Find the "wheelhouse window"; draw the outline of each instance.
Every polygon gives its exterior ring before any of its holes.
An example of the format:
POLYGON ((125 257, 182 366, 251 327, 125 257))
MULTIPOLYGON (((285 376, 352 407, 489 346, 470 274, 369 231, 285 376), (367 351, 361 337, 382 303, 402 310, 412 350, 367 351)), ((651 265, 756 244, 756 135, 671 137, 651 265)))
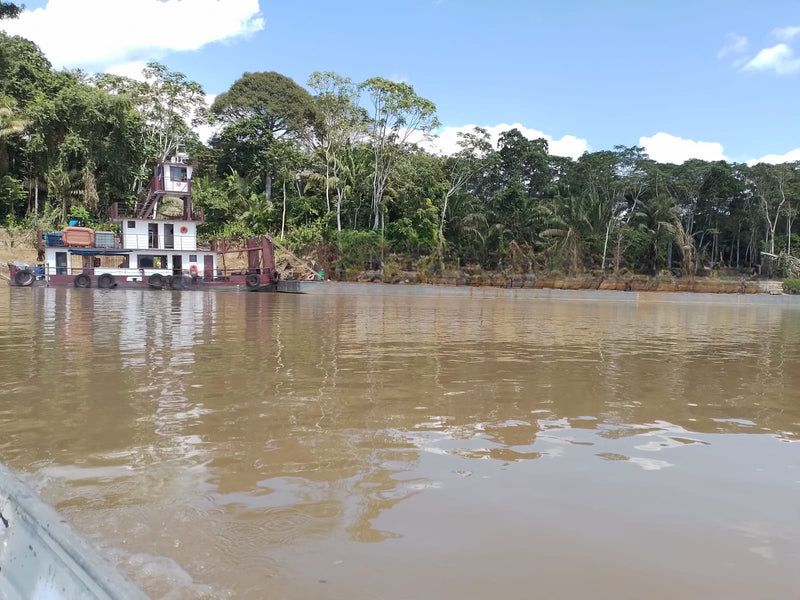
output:
POLYGON ((132 229, 134 229, 136 226, 136 222, 132 220, 128 220, 130 221, 127 221, 127 228, 132 229))
POLYGON ((185 167, 176 167, 172 166, 174 167, 170 167, 170 179, 174 182, 183 182, 188 181, 187 170, 185 167))

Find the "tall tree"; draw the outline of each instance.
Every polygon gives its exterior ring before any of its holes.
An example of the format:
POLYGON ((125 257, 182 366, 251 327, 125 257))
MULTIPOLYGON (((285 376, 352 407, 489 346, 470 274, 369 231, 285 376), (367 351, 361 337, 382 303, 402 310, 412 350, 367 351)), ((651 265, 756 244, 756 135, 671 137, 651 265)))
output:
POLYGON ((516 181, 529 197, 542 197, 550 186, 551 177, 548 142, 543 138, 529 140, 516 128, 503 132, 498 138, 498 155, 497 174, 500 179, 498 189, 516 181))
POLYGON ((770 254, 775 254, 775 234, 778 221, 782 213, 783 208, 787 201, 787 189, 792 185, 792 181, 797 175, 792 165, 769 165, 760 163, 746 170, 747 183, 750 191, 760 204, 763 218, 765 222, 766 244, 770 254))
POLYGON ((143 81, 109 74, 102 74, 95 77, 93 83, 99 88, 130 102, 143 118, 144 122, 137 145, 143 148, 143 158, 131 183, 131 191, 136 195, 150 178, 149 167, 155 162, 166 159, 186 149, 188 145, 197 141, 197 135, 192 128, 207 122, 205 94, 200 84, 187 78, 185 74, 171 70, 157 62, 149 62, 142 71, 143 81))
POLYGON ((342 175, 345 168, 345 157, 348 150, 366 130, 366 114, 358 105, 360 88, 349 79, 332 72, 315 72, 310 76, 308 84, 316 93, 315 100, 319 123, 319 131, 325 162, 325 194, 327 210, 330 211, 330 186, 333 185, 336 192, 336 212, 337 230, 341 231, 342 227, 341 212, 345 191, 347 187, 346 180, 342 175))
POLYGON ((269 161, 267 152, 274 140, 286 137, 296 139, 307 138, 316 121, 313 99, 309 93, 290 78, 275 72, 246 73, 232 85, 230 89, 216 97, 210 110, 225 126, 222 132, 212 143, 221 149, 228 167, 238 169, 244 166, 252 173, 258 173, 263 180, 266 200, 271 198, 274 167, 269 161))
POLYGON ((373 150, 374 162, 372 205, 373 213, 373 231, 382 225, 383 198, 389 177, 400 155, 416 136, 427 134, 439 125, 436 115, 436 108, 434 103, 417 95, 411 85, 391 81, 381 78, 370 78, 362 84, 372 102, 370 128, 370 136, 373 150))
POLYGON ((19 112, 13 109, 13 100, 9 98, 4 99, 0 98, 0 176, 6 175, 10 169, 9 137, 16 136, 23 132, 28 123, 26 119, 22 118, 19 112))
POLYGON ((2 1, 0 4, 0 20, 5 19, 10 19, 17 18, 21 12, 24 8, 24 7, 11 2, 2 1))
POLYGON ((480 161, 493 151, 488 131, 476 126, 472 132, 458 132, 458 141, 459 151, 452 155, 444 158, 444 167, 446 179, 446 186, 444 191, 438 233, 439 250, 443 250, 444 240, 444 231, 447 215, 448 203, 452 196, 461 191, 478 171, 481 165, 480 161))

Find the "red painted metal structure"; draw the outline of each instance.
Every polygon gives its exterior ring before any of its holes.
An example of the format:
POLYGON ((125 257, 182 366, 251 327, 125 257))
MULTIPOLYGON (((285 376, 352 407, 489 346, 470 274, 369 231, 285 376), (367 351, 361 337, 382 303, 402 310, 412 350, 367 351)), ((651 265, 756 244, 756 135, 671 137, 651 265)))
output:
MULTIPOLYGON (((84 256, 83 266, 78 268, 66 267, 39 273, 34 268, 9 262, 9 285, 22 287, 73 286, 83 288, 97 287, 110 289, 118 288, 186 289, 211 289, 218 288, 239 289, 243 288, 252 291, 276 291, 279 275, 275 269, 274 244, 269 236, 248 239, 244 248, 229 248, 223 240, 217 240, 212 243, 212 250, 219 254, 247 252, 248 267, 243 270, 214 269, 205 264, 203 270, 175 276, 165 276, 161 274, 146 275, 143 269, 134 269, 125 277, 112 275, 108 273, 95 274, 92 260, 98 256, 123 256, 129 252, 123 249, 73 247, 70 252, 84 256)), ((37 234, 38 250, 44 252, 45 239, 40 230, 37 234)), ((65 244, 64 249, 71 250, 65 244)))

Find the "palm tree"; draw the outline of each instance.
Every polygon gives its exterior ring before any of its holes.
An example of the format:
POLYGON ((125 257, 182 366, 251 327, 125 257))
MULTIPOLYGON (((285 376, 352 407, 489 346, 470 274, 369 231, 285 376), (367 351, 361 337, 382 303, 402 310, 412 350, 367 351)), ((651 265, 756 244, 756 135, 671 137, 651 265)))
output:
POLYGON ((659 247, 666 242, 677 241, 682 254, 685 270, 690 267, 692 246, 690 237, 685 234, 680 218, 679 208, 672 197, 664 195, 658 195, 646 201, 639 200, 639 205, 634 214, 634 219, 639 228, 649 236, 648 262, 652 272, 656 274, 659 264, 659 247))
POLYGON ((591 237, 594 229, 592 219, 593 209, 588 195, 578 196, 558 196, 546 205, 545 227, 539 235, 551 257, 551 261, 554 265, 565 266, 570 273, 575 273, 582 267, 587 248, 587 242, 591 237))
POLYGON ((29 122, 17 115, 11 107, 9 100, 0 100, 0 176, 7 174, 10 168, 10 159, 8 150, 7 141, 11 137, 24 131, 29 122))

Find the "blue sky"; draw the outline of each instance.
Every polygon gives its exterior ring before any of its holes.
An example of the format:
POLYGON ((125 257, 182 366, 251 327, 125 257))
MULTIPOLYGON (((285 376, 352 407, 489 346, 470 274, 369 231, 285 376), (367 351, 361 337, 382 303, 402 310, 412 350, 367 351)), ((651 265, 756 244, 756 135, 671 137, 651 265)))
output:
POLYGON ((25 0, 32 13, 12 25, 3 25, 38 42, 55 65, 127 72, 148 59, 156 59, 200 82, 209 94, 219 94, 245 71, 275 70, 303 84, 314 70, 332 70, 359 82, 374 75, 404 81, 437 105, 446 140, 460 127, 479 124, 497 131, 517 123, 531 136, 543 134, 551 139, 551 148, 565 154, 644 143, 654 159, 679 161, 692 156, 743 161, 774 155, 770 160, 800 159, 800 121, 797 116, 800 87, 800 1, 775 0, 768 3, 734 0, 665 1, 579 0, 526 1, 510 0, 339 0, 295 0, 291 1, 235 0, 25 0))

